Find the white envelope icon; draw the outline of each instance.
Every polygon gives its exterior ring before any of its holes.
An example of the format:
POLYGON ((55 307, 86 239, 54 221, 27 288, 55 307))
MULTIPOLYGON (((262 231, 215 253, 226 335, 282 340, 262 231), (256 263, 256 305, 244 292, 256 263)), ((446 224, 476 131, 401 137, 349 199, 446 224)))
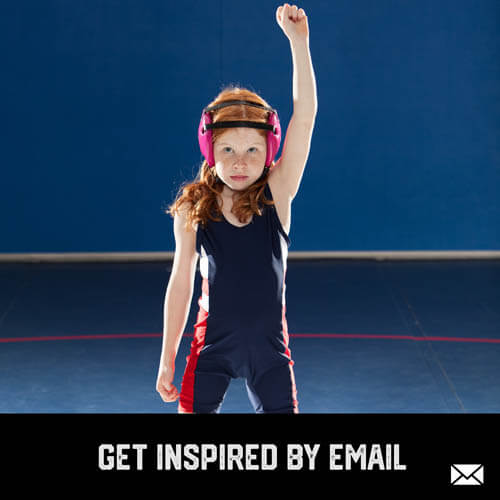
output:
POLYGON ((452 464, 451 467, 451 485, 482 485, 484 482, 484 469, 483 465, 479 464, 452 464))

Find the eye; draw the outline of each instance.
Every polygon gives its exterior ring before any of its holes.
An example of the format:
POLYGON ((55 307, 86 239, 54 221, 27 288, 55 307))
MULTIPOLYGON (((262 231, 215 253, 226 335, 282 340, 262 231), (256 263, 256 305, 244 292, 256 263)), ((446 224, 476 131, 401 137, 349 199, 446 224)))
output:
POLYGON ((225 152, 229 152, 227 151, 226 150, 230 149, 228 150, 232 149, 228 146, 224 147, 223 148, 224 153, 225 152))
POLYGON ((253 150, 257 151, 257 148, 256 147, 252 147, 250 148, 249 149, 249 150, 253 150))

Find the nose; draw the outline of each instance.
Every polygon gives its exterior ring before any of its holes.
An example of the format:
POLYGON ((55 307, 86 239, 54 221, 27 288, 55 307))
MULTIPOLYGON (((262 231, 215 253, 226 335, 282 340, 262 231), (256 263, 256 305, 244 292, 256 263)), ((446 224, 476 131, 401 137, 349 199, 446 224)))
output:
POLYGON ((242 167, 246 166, 246 163, 244 155, 238 155, 236 158, 234 165, 236 167, 242 167))

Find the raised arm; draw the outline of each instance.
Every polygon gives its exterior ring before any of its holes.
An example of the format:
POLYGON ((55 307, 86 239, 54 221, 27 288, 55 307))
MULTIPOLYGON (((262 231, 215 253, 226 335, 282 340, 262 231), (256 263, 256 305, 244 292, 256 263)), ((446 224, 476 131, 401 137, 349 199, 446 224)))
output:
POLYGON ((289 40, 292 54, 293 66, 293 113, 287 129, 281 157, 269 175, 275 178, 269 182, 279 183, 281 190, 286 190, 290 200, 294 198, 297 194, 309 153, 312 135, 318 106, 315 77, 309 47, 309 34, 308 21, 304 10, 287 4, 277 8, 276 15, 277 22, 289 40))

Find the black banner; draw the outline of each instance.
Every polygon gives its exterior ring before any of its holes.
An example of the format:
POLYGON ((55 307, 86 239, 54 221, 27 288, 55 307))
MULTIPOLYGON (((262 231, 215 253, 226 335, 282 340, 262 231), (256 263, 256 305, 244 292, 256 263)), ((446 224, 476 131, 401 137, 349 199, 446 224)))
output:
POLYGON ((0 416, 2 424, 2 477, 8 480, 16 478, 16 473, 22 473, 30 477, 58 477, 127 484, 128 480, 179 481, 194 488, 210 478, 242 478, 242 492, 252 485, 252 478, 278 480, 285 477, 296 485, 329 485, 333 488, 341 487, 353 491, 364 489, 375 491, 393 490, 411 492, 422 489, 431 492, 441 489, 472 492, 475 497, 483 491, 500 491, 500 461, 498 457, 499 434, 498 427, 500 416, 496 414, 323 414, 274 415, 70 414, 4 414, 0 416))

